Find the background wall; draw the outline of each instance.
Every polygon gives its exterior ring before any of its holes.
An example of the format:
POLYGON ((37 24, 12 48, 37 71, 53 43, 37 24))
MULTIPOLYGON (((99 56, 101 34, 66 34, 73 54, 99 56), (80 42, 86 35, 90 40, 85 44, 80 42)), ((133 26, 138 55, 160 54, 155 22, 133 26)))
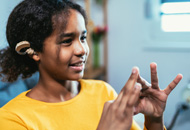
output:
POLYGON ((15 0, 13 1, 1 1, 0 4, 0 49, 6 46, 7 44, 5 33, 7 20, 8 20, 8 17, 13 8, 22 0, 15 0))
MULTIPOLYGON (((109 82, 116 90, 119 93, 121 89, 124 85, 128 78, 131 72, 132 66, 138 66, 140 69, 140 75, 150 82, 150 70, 149 65, 151 62, 155 62, 158 64, 158 68, 159 84, 161 89, 164 89, 175 77, 179 73, 183 73, 183 79, 170 95, 169 97, 164 115, 165 121, 165 125, 169 125, 174 114, 176 110, 177 104, 182 101, 181 96, 182 91, 187 84, 190 79, 190 63, 189 59, 190 55, 190 49, 185 47, 177 48, 170 47, 166 48, 161 46, 159 47, 154 47, 154 45, 157 46, 157 44, 171 44, 167 38, 161 38, 155 36, 160 34, 152 27, 151 21, 145 18, 145 0, 118 0, 120 1, 113 0, 109 0, 108 10, 109 16, 108 20, 109 24, 109 28, 108 57, 108 70, 109 82), (151 45, 151 47, 147 46, 151 45)), ((177 120, 174 130, 186 130, 190 128, 190 111, 185 111, 187 112, 182 113, 177 120)), ((143 119, 141 115, 140 117, 134 117, 141 123, 143 119)), ((190 38, 186 39, 190 44, 190 38)), ((181 45, 181 42, 178 42, 179 46, 181 45)), ((156 27, 154 28, 160 28, 156 27)), ((156 26, 160 25, 155 25, 156 26)))

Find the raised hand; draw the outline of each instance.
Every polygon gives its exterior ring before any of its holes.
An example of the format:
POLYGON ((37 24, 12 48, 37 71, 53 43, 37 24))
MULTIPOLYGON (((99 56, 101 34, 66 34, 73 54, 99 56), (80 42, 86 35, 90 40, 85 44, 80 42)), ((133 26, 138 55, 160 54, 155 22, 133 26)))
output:
MULTIPOLYGON (((151 72, 151 84, 150 84, 142 78, 139 76, 138 80, 136 81, 142 84, 142 88, 140 98, 135 108, 135 114, 139 113, 143 113, 145 116, 145 125, 150 128, 149 129, 153 128, 153 123, 151 122, 157 122, 157 125, 159 125, 161 129, 162 126, 163 128, 163 112, 164 112, 167 100, 168 97, 170 93, 176 86, 180 81, 182 79, 182 75, 180 74, 178 74, 172 82, 163 90, 162 91, 159 87, 157 73, 157 67, 156 63, 152 63, 150 64, 151 72)), ((159 130, 159 127, 157 127, 158 128, 159 130)), ((156 130, 155 128, 154 130, 156 130)))
POLYGON ((140 85, 136 84, 138 78, 139 72, 138 68, 134 67, 132 70, 131 76, 130 77, 115 101, 105 103, 101 119, 98 126, 97 130, 130 130, 132 124, 134 109, 133 109, 139 98, 141 87, 140 85))

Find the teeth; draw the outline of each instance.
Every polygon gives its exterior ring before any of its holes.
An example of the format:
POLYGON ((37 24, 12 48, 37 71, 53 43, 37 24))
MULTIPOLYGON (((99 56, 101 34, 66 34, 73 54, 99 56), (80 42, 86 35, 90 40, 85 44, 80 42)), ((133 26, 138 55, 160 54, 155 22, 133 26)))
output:
POLYGON ((77 63, 79 64, 74 64, 74 66, 80 66, 84 64, 82 63, 77 63))

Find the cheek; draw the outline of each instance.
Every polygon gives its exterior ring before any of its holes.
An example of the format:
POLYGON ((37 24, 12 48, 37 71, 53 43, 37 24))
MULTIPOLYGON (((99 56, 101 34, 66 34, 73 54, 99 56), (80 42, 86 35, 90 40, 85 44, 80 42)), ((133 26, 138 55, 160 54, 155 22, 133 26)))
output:
POLYGON ((42 53, 40 58, 41 62, 47 64, 45 63, 49 62, 51 63, 52 61, 53 63, 56 58, 56 53, 54 48, 52 47, 53 48, 48 48, 46 47, 43 51, 43 53, 42 53))
POLYGON ((58 60, 62 63, 68 64, 70 61, 72 57, 72 51, 69 49, 60 49, 60 52, 56 55, 58 55, 58 60))

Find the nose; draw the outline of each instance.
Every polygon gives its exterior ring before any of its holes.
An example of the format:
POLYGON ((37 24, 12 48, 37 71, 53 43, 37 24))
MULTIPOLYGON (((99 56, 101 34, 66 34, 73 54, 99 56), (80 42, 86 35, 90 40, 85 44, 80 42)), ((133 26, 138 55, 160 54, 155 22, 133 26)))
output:
POLYGON ((77 41, 74 47, 75 52, 74 50, 74 52, 76 56, 80 56, 79 57, 84 55, 87 54, 88 48, 87 50, 86 44, 82 43, 79 39, 79 41, 77 41))

